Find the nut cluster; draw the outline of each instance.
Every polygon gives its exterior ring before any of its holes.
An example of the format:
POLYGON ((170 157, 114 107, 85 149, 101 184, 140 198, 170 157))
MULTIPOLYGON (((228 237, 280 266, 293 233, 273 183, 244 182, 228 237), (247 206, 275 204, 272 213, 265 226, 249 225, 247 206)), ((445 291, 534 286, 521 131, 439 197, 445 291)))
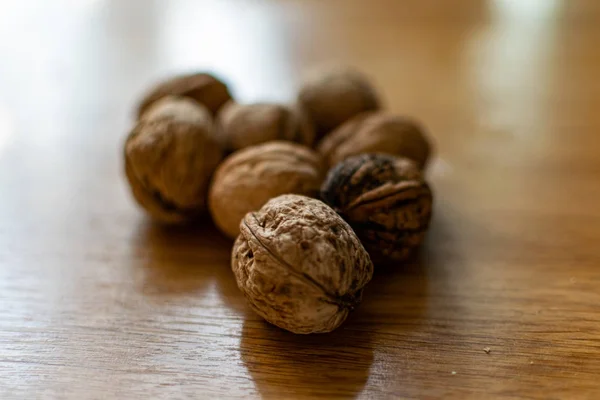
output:
POLYGON ((137 108, 137 120, 124 145, 125 172, 134 198, 155 221, 167 224, 196 222, 200 216, 209 214, 217 228, 234 241, 231 257, 231 267, 239 288, 254 311, 272 324, 295 333, 323 333, 336 329, 361 302, 363 290, 373 276, 374 265, 403 264, 424 240, 432 215, 432 192, 422 173, 431 154, 431 144, 421 125, 414 120, 381 111, 382 101, 366 75, 349 68, 330 68, 309 76, 300 87, 295 104, 285 105, 265 102, 250 104, 235 102, 226 83, 206 72, 175 76, 155 85, 141 100, 137 108))

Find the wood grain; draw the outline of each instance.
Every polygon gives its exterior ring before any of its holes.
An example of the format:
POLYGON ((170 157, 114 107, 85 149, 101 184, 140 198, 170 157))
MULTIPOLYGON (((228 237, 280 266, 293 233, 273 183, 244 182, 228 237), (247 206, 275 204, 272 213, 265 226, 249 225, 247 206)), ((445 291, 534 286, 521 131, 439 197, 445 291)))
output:
POLYGON ((86 399, 181 398, 419 398, 600 399, 600 116, 600 3, 596 1, 525 0, 463 1, 328 0, 234 1, 99 0, 4 2, 0 16, 0 365, 0 399, 45 398, 86 399), (243 101, 292 100, 302 72, 329 61, 355 65, 374 77, 390 110, 422 119, 436 143, 436 157, 428 173, 435 193, 435 215, 427 243, 415 261, 394 270, 379 270, 365 293, 363 304, 341 329, 329 335, 295 336, 266 324, 247 308, 228 267, 231 243, 220 236, 208 221, 199 228, 163 229, 152 225, 132 201, 122 175, 121 148, 138 96, 157 79, 170 73, 198 68, 214 70, 230 81, 236 96, 243 101))

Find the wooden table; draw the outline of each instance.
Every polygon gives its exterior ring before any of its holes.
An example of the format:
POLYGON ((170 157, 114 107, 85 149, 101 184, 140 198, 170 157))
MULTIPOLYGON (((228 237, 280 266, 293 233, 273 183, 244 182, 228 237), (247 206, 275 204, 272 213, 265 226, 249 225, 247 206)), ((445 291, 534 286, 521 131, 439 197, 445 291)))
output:
POLYGON ((0 399, 254 398, 457 398, 600 399, 600 6, 599 1, 521 0, 470 1, 322 0, 253 1, 41 0, 2 3, 0 26, 0 399), (366 291, 363 304, 340 329, 328 335, 296 336, 266 324, 246 306, 229 269, 230 244, 209 223, 194 229, 159 229, 136 206, 123 179, 121 153, 135 101, 149 84, 170 73, 197 68, 215 70, 229 80, 239 100, 292 100, 302 72, 330 61, 354 65, 373 76, 390 110, 422 119, 435 139, 437 152, 428 174, 436 195, 434 220, 428 240, 416 262, 378 273, 366 291))

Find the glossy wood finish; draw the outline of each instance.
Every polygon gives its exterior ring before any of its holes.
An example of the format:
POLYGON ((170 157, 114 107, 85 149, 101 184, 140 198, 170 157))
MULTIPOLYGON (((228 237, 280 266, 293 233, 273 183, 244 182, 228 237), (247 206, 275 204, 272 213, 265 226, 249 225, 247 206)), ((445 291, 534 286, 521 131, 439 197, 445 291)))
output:
POLYGON ((277 1, 39 0, 1 2, 0 20, 0 398, 293 398, 485 398, 600 399, 600 98, 600 2, 547 0, 414 0, 295 0, 277 1), (228 267, 230 243, 210 227, 165 230, 152 225, 134 204, 122 177, 121 147, 136 99, 152 81, 167 74, 196 67, 216 70, 229 80, 241 100, 291 100, 302 71, 332 61, 356 65, 374 77, 391 110, 421 118, 436 141, 437 157, 428 174, 436 194, 435 217, 426 245, 415 263, 392 271, 378 271, 359 309, 341 329, 329 335, 299 337, 267 325, 247 308, 228 267))

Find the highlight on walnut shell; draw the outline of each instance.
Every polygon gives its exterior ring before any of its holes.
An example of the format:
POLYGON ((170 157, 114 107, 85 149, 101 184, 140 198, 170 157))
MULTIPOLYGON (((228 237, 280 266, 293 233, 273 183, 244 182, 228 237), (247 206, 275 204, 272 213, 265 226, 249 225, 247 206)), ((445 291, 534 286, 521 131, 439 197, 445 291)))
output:
POLYGON ((321 189, 321 198, 341 215, 353 228, 375 263, 387 264, 406 260, 424 240, 432 214, 432 194, 429 186, 424 179, 420 170, 414 162, 409 159, 383 154, 364 154, 349 158, 340 163, 330 171, 321 189))
POLYGON ((363 112, 380 109, 381 105, 378 94, 369 80, 364 74, 351 68, 338 66, 315 71, 307 77, 300 89, 298 96, 298 103, 307 114, 316 131, 316 136, 318 140, 351 118, 363 112))
POLYGON ((259 211, 248 213, 240 224, 240 234, 234 245, 232 253, 232 268, 238 286, 245 296, 250 306, 262 317, 272 324, 292 332, 301 334, 330 332, 340 326, 351 312, 361 301, 363 289, 373 275, 373 266, 368 254, 348 224, 328 206, 319 200, 297 195, 284 195, 268 201, 259 211))
POLYGON ((154 103, 142 116, 127 138, 124 151, 126 175, 135 199, 156 220, 166 223, 179 223, 191 220, 206 210, 206 199, 210 177, 223 156, 214 136, 212 119, 207 109, 188 98, 168 96, 154 103))
POLYGON ((232 97, 226 84, 216 77, 208 73, 197 73, 185 74, 172 77, 157 84, 145 94, 139 104, 137 113, 139 117, 155 102, 167 96, 180 96, 189 98, 203 105, 213 116, 227 102, 232 99, 232 97))
POLYGON ((331 167, 349 157, 364 153, 383 153, 411 158, 421 169, 425 168, 431 152, 431 145, 421 125, 414 120, 384 112, 371 112, 359 115, 348 121, 322 140, 317 149, 327 164, 331 167))
POLYGON ((295 143, 283 141, 273 141, 239 150, 225 159, 214 174, 209 193, 209 209, 214 222, 221 231, 233 240, 238 236, 240 222, 248 212, 255 211, 261 208, 269 199, 284 194, 298 194, 316 197, 318 193, 325 174, 320 156, 310 148, 295 143))

